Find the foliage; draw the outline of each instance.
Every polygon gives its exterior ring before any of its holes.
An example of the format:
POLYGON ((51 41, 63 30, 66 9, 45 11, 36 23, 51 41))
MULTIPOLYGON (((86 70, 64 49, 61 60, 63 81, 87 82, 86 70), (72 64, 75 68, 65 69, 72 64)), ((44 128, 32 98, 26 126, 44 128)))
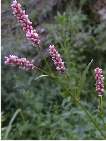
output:
MULTIPOLYGON (((5 66, 2 59, 2 126, 2 139, 102 139, 106 138, 105 131, 106 133, 106 92, 104 93, 103 102, 104 112, 101 116, 98 111, 98 99, 97 95, 95 91, 95 82, 93 72, 94 68, 99 65, 104 69, 104 75, 106 78, 106 47, 105 49, 106 41, 106 30, 105 23, 101 23, 97 25, 90 25, 91 21, 82 11, 80 7, 76 8, 73 4, 70 9, 69 5, 64 13, 60 13, 58 12, 54 19, 54 23, 44 23, 43 26, 48 29, 49 33, 46 40, 45 45, 46 46, 51 43, 55 44, 59 51, 62 55, 67 69, 65 74, 59 74, 54 70, 52 65, 48 58, 43 61, 41 69, 44 71, 40 72, 26 72, 5 66), (93 62, 89 64, 92 58, 93 62)), ((31 53, 34 55, 32 50, 32 53, 28 52, 27 56, 31 57, 31 53)), ((2 57, 4 56, 6 49, 2 51, 2 57)), ((86 0, 82 0, 81 2, 82 6, 86 0)), ((106 82, 105 85, 106 88, 106 82)))

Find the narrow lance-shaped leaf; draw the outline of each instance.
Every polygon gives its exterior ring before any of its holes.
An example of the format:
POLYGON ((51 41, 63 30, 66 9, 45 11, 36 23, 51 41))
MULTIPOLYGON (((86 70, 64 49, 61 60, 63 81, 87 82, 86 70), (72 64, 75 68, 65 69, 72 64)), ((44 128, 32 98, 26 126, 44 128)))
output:
POLYGON ((79 96, 84 86, 86 80, 86 76, 91 65, 93 61, 93 59, 92 59, 83 72, 81 78, 79 82, 79 85, 77 93, 79 96))

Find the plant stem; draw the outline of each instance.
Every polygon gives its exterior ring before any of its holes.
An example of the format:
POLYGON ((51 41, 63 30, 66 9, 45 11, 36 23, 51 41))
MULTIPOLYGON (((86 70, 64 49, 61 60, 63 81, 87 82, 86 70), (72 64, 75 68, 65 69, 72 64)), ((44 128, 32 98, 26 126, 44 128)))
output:
POLYGON ((36 66, 36 69, 41 72, 44 73, 44 74, 49 76, 52 78, 58 78, 52 74, 53 75, 49 74, 49 75, 48 74, 45 70, 41 69, 40 68, 36 66))
POLYGON ((103 112, 103 107, 102 100, 102 96, 99 96, 99 102, 100 100, 99 105, 99 111, 101 115, 103 112))
POLYGON ((85 110, 87 109, 79 102, 81 101, 79 101, 71 94, 70 94, 72 98, 76 101, 85 113, 86 113, 87 117, 90 117, 87 119, 91 119, 90 120, 99 132, 104 139, 105 139, 105 137, 101 130, 96 122, 96 120, 92 118, 92 115, 87 111, 89 110, 85 110))
POLYGON ((98 105, 99 111, 99 116, 102 120, 104 125, 105 125, 104 117, 103 104, 103 96, 99 96, 99 107, 98 105))

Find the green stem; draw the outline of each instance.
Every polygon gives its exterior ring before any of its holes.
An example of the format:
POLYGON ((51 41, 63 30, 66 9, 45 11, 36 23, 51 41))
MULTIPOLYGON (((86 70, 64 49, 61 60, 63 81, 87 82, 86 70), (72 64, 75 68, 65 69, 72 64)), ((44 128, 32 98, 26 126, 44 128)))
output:
POLYGON ((105 125, 104 117, 103 104, 103 96, 99 96, 99 107, 98 105, 99 111, 99 116, 103 122, 103 125, 105 125))
POLYGON ((99 113, 102 117, 103 113, 103 103, 102 96, 99 96, 99 113))
POLYGON ((100 98, 100 102, 101 106, 100 104, 101 108, 101 112, 103 112, 103 106, 102 99, 102 95, 100 98))
POLYGON ((20 116, 21 116, 24 123, 25 123, 25 119, 23 114, 21 110, 20 112, 20 116))
POLYGON ((49 74, 49 75, 48 74, 45 70, 41 69, 40 68, 36 66, 36 69, 41 72, 44 73, 44 74, 49 76, 52 78, 58 78, 52 74, 53 75, 49 74))
POLYGON ((100 133, 103 138, 105 139, 105 137, 103 133, 102 133, 100 128, 99 127, 97 123, 96 123, 94 118, 92 118, 92 115, 84 108, 86 107, 81 106, 83 105, 79 103, 80 106, 86 114, 87 116, 87 118, 88 116, 90 120, 96 128, 100 133))
POLYGON ((90 120, 99 132, 104 139, 105 139, 105 137, 98 125, 95 121, 97 121, 93 118, 92 117, 92 116, 86 109, 80 102, 81 101, 78 101, 71 93, 71 96, 79 105, 86 114, 88 118, 89 120, 90 118, 90 120))

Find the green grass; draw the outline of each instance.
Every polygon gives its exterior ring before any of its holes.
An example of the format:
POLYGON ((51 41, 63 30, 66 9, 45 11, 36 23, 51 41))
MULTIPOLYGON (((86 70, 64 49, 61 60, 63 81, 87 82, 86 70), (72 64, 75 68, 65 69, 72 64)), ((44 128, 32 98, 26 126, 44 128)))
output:
MULTIPOLYGON (((43 47, 48 47, 48 44, 53 43, 56 47, 61 55, 65 63, 66 69, 65 74, 60 74, 56 71, 54 66, 50 58, 45 58, 41 63, 41 67, 39 71, 31 72, 27 72, 17 69, 13 67, 5 66, 2 59, 2 88, 1 86, 2 94, 2 115, 1 119, 2 127, 2 139, 45 139, 85 139, 106 139, 106 134, 105 136, 106 128, 106 90, 103 97, 103 115, 100 114, 98 107, 99 103, 99 99, 95 90, 94 67, 100 66, 103 70, 105 78, 106 76, 106 46, 106 34, 105 23, 101 23, 97 25, 92 25, 89 23, 93 22, 81 11, 81 6, 78 8, 74 5, 71 6, 69 5, 64 13, 62 14, 58 12, 54 19, 53 23, 42 23, 42 27, 43 26, 48 29, 49 33, 43 47)), ((22 39, 20 35, 13 43, 12 40, 7 40, 3 39, 2 41, 4 48, 2 51, 2 58, 4 58, 4 55, 11 52, 15 54, 15 52, 23 56, 31 58, 39 51, 34 48, 34 50, 27 53, 21 52, 21 49, 19 49, 22 39)), ((86 1, 81 1, 82 6, 86 1)), ((106 79, 104 82, 106 88, 106 79)))

